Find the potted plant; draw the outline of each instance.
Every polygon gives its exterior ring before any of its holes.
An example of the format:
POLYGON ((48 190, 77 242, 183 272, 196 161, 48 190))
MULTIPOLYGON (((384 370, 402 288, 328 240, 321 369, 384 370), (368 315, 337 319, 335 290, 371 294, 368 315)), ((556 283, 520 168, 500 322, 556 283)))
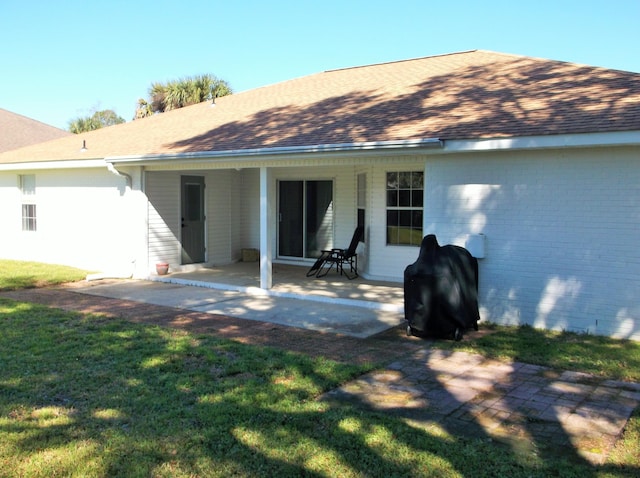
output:
POLYGON ((160 262, 156 264, 156 271, 157 275, 166 275, 168 272, 169 268, 169 264, 165 262, 160 262))

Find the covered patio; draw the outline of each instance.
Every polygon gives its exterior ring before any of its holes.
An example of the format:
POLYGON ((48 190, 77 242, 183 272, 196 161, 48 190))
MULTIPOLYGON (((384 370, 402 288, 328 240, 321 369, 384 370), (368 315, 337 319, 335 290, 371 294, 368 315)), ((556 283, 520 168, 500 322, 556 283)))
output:
POLYGON ((260 269, 257 262, 238 262, 222 266, 189 265, 166 275, 152 274, 144 280, 133 279, 102 282, 87 282, 75 288, 76 292, 205 313, 202 317, 216 322, 225 317, 239 318, 361 338, 373 336, 404 323, 404 296, 402 284, 367 280, 360 277, 350 280, 332 270, 324 278, 306 277, 309 267, 278 263, 273 266, 273 287, 269 289, 260 288, 260 269))
POLYGON ((270 290, 260 289, 260 271, 259 262, 238 262, 221 266, 196 267, 191 270, 172 272, 164 276, 153 275, 150 280, 170 283, 244 292, 251 295, 261 295, 297 299, 366 308, 390 312, 402 313, 404 301, 403 283, 374 281, 360 277, 350 280, 333 269, 325 276, 321 278, 305 276, 310 267, 278 263, 274 263, 272 271, 273 284, 270 290))

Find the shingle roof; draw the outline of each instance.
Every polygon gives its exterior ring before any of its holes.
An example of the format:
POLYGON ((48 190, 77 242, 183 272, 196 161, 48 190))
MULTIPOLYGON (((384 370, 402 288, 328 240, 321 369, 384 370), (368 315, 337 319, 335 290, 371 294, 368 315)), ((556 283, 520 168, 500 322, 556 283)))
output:
POLYGON ((115 156, 234 150, 296 146, 440 138, 446 140, 640 130, 640 74, 548 60, 483 51, 471 51, 388 63, 328 71, 220 98, 213 108, 210 103, 203 103, 81 135, 27 148, 0 156, 0 162, 96 158, 115 156), (81 140, 86 140, 88 151, 80 154, 81 140))
POLYGON ((71 133, 43 123, 38 121, 0 108, 0 152, 11 150, 45 141, 59 138, 70 135, 71 133))

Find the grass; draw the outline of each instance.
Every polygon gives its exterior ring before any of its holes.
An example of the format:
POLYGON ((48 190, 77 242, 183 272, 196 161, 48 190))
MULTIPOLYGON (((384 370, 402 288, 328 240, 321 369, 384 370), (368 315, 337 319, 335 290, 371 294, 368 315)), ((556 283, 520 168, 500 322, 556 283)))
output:
POLYGON ((640 342, 615 339, 608 337, 567 332, 559 332, 537 329, 530 326, 508 327, 482 323, 482 329, 491 331, 476 339, 466 336, 463 342, 439 341, 434 344, 438 348, 462 350, 498 359, 519 361, 532 364, 542 365, 561 370, 571 370, 624 381, 640 382, 640 342))
POLYGON ((0 290, 12 290, 52 285, 81 280, 86 277, 88 272, 67 266, 46 264, 35 262, 30 262, 0 259, 0 290))
MULTIPOLYGON (((76 476, 80 477, 307 476, 315 477, 424 476, 595 477, 636 476, 640 474, 640 414, 637 410, 607 464, 596 468, 536 449, 519 450, 484 438, 466 438, 439 427, 417 428, 395 416, 354 406, 317 400, 321 394, 374 367, 343 364, 273 348, 245 345, 211 336, 89 315, 78 314, 0 298, 0 477, 76 476)), ((527 328, 497 328, 482 338, 460 342, 438 342, 439 346, 465 349, 491 356, 529 361, 562 368, 569 362, 572 369, 619 379, 635 379, 638 369, 638 344, 571 334, 554 334, 527 328), (576 359, 576 353, 590 356, 576 359)), ((10 288, 1 273, 0 288, 10 288)))
MULTIPOLYGON (((194 473, 203 476, 224 476, 275 471, 290 452, 300 460, 312 458, 313 439, 301 439, 322 426, 322 406, 310 400, 320 392, 360 372, 357 368, 291 355, 286 352, 252 347, 155 327, 131 325, 127 322, 65 313, 43 307, 1 301, 0 360, 4 365, 1 372, 0 429, 2 433, 0 476, 53 476, 57 474, 80 476, 189 476, 194 473), (253 458, 261 447, 270 448, 271 457, 253 458)), ((284 469, 297 470, 295 459, 284 469)))

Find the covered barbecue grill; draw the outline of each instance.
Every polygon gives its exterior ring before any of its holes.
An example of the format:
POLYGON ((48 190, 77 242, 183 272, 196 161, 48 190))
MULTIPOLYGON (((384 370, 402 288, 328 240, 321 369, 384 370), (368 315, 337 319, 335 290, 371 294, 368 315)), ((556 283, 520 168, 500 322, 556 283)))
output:
POLYGON ((477 259, 471 255, 467 249, 452 245, 440 246, 435 235, 428 235, 423 238, 418 258, 416 262, 406 267, 404 274, 404 309, 408 335, 430 336, 460 340, 467 329, 472 327, 477 331, 479 318, 478 299, 478 266, 477 259))

